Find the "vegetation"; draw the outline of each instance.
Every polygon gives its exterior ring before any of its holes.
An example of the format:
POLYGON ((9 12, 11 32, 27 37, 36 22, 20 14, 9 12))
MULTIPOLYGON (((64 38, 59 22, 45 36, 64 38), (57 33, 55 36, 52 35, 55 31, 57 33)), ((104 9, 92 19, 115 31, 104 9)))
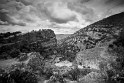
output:
POLYGON ((58 46, 57 49, 57 53, 61 53, 59 54, 63 55, 64 60, 67 59, 67 60, 72 62, 73 61, 75 60, 76 54, 77 53, 81 50, 76 46, 70 44, 64 43, 63 42, 62 46, 58 46))
POLYGON ((0 83, 38 83, 36 76, 32 73, 28 71, 24 71, 16 69, 17 70, 12 71, 8 73, 4 71, 1 70, 0 75, 0 83))
MULTIPOLYGON (((112 55, 117 57, 116 60, 116 62, 111 62, 110 67, 111 65, 112 69, 108 70, 107 71, 109 81, 115 81, 117 83, 123 83, 124 81, 124 71, 123 73, 124 69, 124 46, 123 48, 121 44, 121 46, 117 46, 116 44, 111 44, 113 45, 110 45, 108 50, 111 55, 112 53, 112 55)), ((119 41, 118 44, 120 43, 119 41)))

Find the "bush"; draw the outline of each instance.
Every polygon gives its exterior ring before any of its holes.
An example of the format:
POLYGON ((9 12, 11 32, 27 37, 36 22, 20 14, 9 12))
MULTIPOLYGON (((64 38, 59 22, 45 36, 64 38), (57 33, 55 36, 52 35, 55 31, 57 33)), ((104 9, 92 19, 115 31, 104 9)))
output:
POLYGON ((2 72, 0 75, 0 83, 38 83, 36 76, 32 73, 27 71, 24 71, 16 69, 15 71, 11 71, 10 73, 2 72))
POLYGON ((18 49, 12 49, 12 51, 10 51, 10 57, 15 58, 19 56, 20 52, 18 49))

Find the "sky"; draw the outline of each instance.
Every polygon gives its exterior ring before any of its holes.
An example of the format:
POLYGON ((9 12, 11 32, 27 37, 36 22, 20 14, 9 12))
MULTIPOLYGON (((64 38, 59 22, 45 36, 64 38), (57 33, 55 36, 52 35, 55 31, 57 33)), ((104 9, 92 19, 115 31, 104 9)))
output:
POLYGON ((124 11, 124 0, 0 0, 0 33, 9 32, 19 31, 26 32, 33 30, 46 29, 51 29, 57 34, 71 34, 80 29, 86 27, 86 26, 104 18, 108 17, 108 16, 116 14, 124 11))

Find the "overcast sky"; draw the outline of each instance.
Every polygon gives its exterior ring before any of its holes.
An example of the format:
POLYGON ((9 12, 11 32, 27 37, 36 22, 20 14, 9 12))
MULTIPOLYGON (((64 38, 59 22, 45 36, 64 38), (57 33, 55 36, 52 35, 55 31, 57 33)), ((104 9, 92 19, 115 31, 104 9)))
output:
POLYGON ((64 34, 68 34, 73 33, 78 30, 92 23, 97 21, 114 14, 119 13, 124 11, 124 0, 0 0, 0 32, 6 32, 11 31, 9 32, 18 31, 26 32, 28 31, 42 29, 50 29, 54 30, 56 34, 62 33, 64 34))

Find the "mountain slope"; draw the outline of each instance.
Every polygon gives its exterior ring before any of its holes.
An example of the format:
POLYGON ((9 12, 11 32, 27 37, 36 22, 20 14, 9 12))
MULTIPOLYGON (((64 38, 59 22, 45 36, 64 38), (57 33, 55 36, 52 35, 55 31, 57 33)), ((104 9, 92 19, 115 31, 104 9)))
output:
POLYGON ((123 30, 124 24, 124 12, 117 14, 104 19, 94 23, 82 29, 81 29, 70 36, 66 38, 61 40, 60 43, 62 45, 61 43, 75 44, 75 46, 78 42, 78 44, 80 43, 86 46, 84 47, 86 48, 90 48, 94 47, 97 43, 104 41, 103 42, 108 40, 108 41, 112 39, 116 39, 121 36, 119 35, 122 34, 123 34, 124 28, 123 30))
MULTIPOLYGON (((58 47, 62 48, 60 49, 65 49, 65 54, 72 51, 77 50, 75 56, 76 63, 81 67, 79 68, 87 68, 94 69, 99 71, 99 75, 100 74, 104 76, 101 76, 107 78, 106 82, 111 83, 122 83, 118 81, 123 81, 124 75, 123 71, 124 67, 124 12, 118 14, 116 14, 94 23, 82 29, 81 29, 68 37, 59 41, 59 43, 58 47), (74 48, 71 48, 72 46, 74 48), (71 47, 69 47, 70 45, 71 47)), ((97 80, 99 79, 95 79, 95 82, 92 83, 102 83, 97 80), (97 81, 99 82, 96 82, 97 81)), ((88 78, 89 79, 86 74, 85 78, 86 76, 85 82, 88 78)), ((84 81, 84 78, 82 78, 82 81, 84 81)), ((102 82, 104 83, 103 80, 102 82)), ((90 83, 92 82, 87 82, 90 83)))

